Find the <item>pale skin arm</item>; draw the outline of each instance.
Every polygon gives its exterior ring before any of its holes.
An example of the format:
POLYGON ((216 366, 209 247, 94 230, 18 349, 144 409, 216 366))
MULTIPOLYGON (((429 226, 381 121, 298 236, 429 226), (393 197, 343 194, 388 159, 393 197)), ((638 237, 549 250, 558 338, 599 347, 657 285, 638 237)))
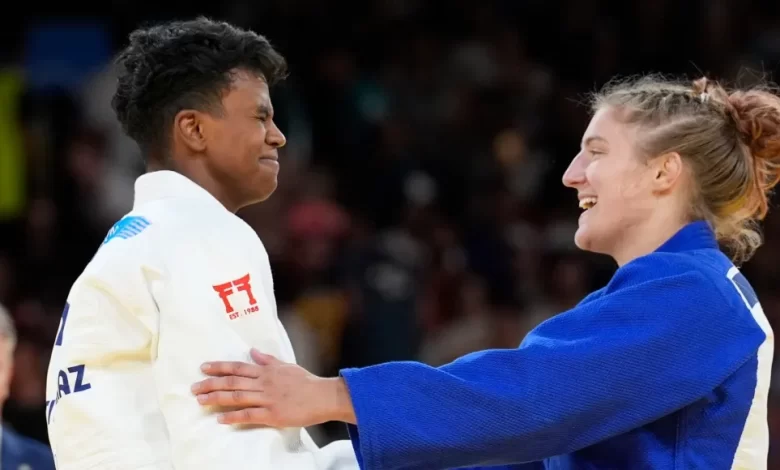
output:
POLYGON ((210 377, 193 385, 192 390, 201 405, 235 407, 240 410, 223 413, 219 417, 219 422, 226 424, 254 424, 281 428, 286 427, 306 427, 330 421, 339 421, 355 425, 356 419, 348 388, 342 378, 324 378, 313 375, 298 365, 285 363, 253 349, 250 354, 256 364, 237 362, 212 362, 203 364, 202 371, 210 377))

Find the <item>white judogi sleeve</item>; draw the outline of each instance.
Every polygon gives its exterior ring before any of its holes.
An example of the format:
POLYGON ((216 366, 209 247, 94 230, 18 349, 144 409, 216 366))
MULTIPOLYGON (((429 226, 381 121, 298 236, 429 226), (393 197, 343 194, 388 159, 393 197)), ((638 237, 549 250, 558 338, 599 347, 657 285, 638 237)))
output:
POLYGON ((140 253, 121 253, 116 246, 104 246, 73 286, 66 303, 53 349, 47 379, 47 403, 46 416, 50 441, 58 470, 172 470, 168 437, 164 419, 158 405, 152 367, 159 321, 154 302, 144 285, 144 269, 140 253))

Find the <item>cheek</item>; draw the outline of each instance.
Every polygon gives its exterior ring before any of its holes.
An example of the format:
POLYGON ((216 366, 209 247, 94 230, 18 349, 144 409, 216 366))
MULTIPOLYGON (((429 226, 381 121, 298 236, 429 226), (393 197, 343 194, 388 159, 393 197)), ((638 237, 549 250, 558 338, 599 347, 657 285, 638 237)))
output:
POLYGON ((258 154, 262 153, 266 146, 266 132, 264 128, 260 127, 252 130, 251 133, 247 133, 247 148, 254 152, 258 154))
POLYGON ((233 144, 235 152, 245 161, 254 161, 264 153, 264 141, 265 133, 261 126, 248 126, 238 132, 234 135, 233 144))
POLYGON ((218 149, 221 153, 236 157, 240 156, 245 153, 259 141, 262 142, 262 135, 263 133, 255 122, 248 123, 243 120, 230 120, 216 128, 211 134, 210 144, 214 149, 218 149))
POLYGON ((231 145, 235 140, 234 129, 228 125, 216 126, 210 131, 208 143, 209 148, 212 153, 222 156, 229 155, 231 152, 231 145))
POLYGON ((634 166, 628 167, 601 165, 601 167, 597 167, 587 176, 599 199, 600 216, 616 221, 624 220, 628 221, 644 216, 648 207, 647 186, 645 182, 643 173, 640 168, 634 166))
POLYGON ((640 214, 652 207, 653 200, 653 196, 646 172, 642 169, 638 169, 634 171, 629 171, 619 177, 621 182, 619 186, 620 191, 619 196, 625 203, 626 205, 638 214, 640 214))
POLYGON ((609 189, 610 183, 615 181, 615 169, 611 162, 599 160, 597 160, 590 163, 586 169, 585 173, 588 184, 591 186, 598 196, 601 197, 602 192, 606 192, 609 189))

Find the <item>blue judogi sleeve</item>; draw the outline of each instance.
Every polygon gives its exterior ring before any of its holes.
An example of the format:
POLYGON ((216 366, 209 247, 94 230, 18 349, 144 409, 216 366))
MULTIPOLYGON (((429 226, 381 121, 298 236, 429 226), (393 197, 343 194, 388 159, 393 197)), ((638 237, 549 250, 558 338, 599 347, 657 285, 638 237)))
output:
MULTIPOLYGON (((701 269, 681 269, 675 254, 655 253, 631 262, 618 270, 606 288, 571 310, 546 321, 529 334, 518 349, 484 351, 470 354, 437 369, 417 362, 398 362, 341 371, 351 393, 358 424, 349 428, 354 447, 363 469, 437 469, 533 462, 574 451, 641 426, 680 409, 706 395, 754 355, 766 337, 735 294, 730 296, 701 269)), ((544 468, 519 466, 514 469, 544 468)))

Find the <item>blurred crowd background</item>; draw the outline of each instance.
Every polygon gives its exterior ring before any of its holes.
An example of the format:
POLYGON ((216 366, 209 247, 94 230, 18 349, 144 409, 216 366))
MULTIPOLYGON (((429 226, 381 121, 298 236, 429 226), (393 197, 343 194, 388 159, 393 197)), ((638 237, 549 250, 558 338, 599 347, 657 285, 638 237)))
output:
MULTIPOLYGON (((3 15, 4 44, 0 58, 0 302, 11 310, 19 332, 11 397, 2 410, 5 423, 34 438, 47 442, 44 413, 46 366, 68 289, 95 251, 111 225, 131 207, 134 180, 143 170, 136 146, 123 135, 109 106, 116 77, 110 60, 131 30, 142 23, 204 14, 252 28, 268 37, 289 59, 292 77, 272 92, 279 123, 290 143, 284 150, 279 190, 269 201, 240 213, 260 234, 272 259, 279 310, 302 363, 318 374, 333 374, 341 367, 412 358, 439 365, 476 349, 516 346, 535 324, 575 305, 588 292, 604 285, 616 267, 610 259, 577 251, 572 242, 579 211, 574 191, 563 188, 560 177, 577 150, 589 117, 584 97, 614 76, 650 72, 715 77, 742 84, 773 75, 780 64, 780 3, 773 0, 611 0, 499 0, 432 2, 397 0, 354 2, 299 0, 160 1, 147 4, 115 0, 88 6, 13 2, 23 13, 3 15)), ((780 213, 777 209, 765 223, 766 244, 745 269, 776 329, 780 312, 780 213)), ((313 430, 320 443, 345 436, 344 427, 327 425, 313 430)), ((771 413, 773 440, 780 441, 780 398, 773 398, 771 413)))

